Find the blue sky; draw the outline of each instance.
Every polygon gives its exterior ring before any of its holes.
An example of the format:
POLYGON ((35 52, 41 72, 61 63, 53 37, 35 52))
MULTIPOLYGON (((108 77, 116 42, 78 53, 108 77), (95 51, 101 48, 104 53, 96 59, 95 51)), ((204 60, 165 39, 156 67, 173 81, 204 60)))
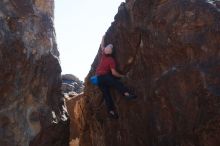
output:
POLYGON ((55 0, 55 23, 56 35, 58 47, 60 54, 60 58, 62 70, 62 74, 74 74, 83 81, 89 71, 94 58, 97 53, 102 37, 109 27, 114 19, 114 17, 118 10, 118 7, 123 0, 63 0, 55 0))

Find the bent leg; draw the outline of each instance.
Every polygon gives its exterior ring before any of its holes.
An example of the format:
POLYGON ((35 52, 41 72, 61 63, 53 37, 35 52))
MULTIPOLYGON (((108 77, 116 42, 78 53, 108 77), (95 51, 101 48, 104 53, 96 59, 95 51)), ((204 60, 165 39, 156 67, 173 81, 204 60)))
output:
POLYGON ((114 77, 110 75, 107 77, 107 83, 105 84, 109 84, 108 85, 113 87, 117 89, 116 90, 122 94, 123 95, 125 94, 123 93, 129 92, 128 88, 124 86, 124 84, 114 77))

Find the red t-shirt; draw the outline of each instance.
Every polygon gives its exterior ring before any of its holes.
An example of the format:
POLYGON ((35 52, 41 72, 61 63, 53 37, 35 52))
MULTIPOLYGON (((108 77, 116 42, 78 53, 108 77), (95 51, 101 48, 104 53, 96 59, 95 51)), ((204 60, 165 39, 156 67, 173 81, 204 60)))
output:
POLYGON ((111 69, 115 69, 116 68, 116 64, 114 59, 112 58, 114 57, 104 55, 103 53, 99 64, 96 70, 96 74, 99 75, 104 75, 110 73, 111 73, 111 69))

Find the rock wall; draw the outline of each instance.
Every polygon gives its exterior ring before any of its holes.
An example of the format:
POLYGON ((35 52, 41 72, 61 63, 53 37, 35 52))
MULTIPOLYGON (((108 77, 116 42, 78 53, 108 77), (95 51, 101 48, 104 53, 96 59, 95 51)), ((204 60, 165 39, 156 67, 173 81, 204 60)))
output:
POLYGON ((82 132, 83 134, 84 125, 85 121, 85 117, 83 116, 84 110, 84 106, 83 108, 84 102, 84 94, 78 94, 78 95, 71 98, 72 99, 67 100, 67 107, 70 119, 70 133, 69 146, 79 146, 79 139, 82 132))
MULTIPOLYGON (((28 146, 31 140, 33 140, 31 145, 51 146, 60 145, 58 146, 66 145, 61 136, 54 136, 55 131, 60 122, 68 123, 65 113, 64 101, 60 91, 61 79, 61 70, 58 59, 59 55, 55 39, 55 34, 53 24, 53 20, 54 0, 1 0, 0 5, 0 86, 0 146, 28 146), (34 138, 38 135, 42 135, 44 131, 51 131, 50 135, 48 134, 46 139, 34 138), (54 124, 52 125, 52 120, 54 124)), ((61 128, 64 132, 63 137, 67 137, 68 142, 68 124, 63 124, 66 125, 61 128)))
POLYGON ((119 114, 119 119, 115 120, 109 119, 105 113, 105 104, 100 104, 101 95, 98 89, 89 83, 88 78, 93 74, 97 64, 100 53, 97 56, 85 83, 85 98, 83 103, 84 111, 82 114, 85 119, 83 123, 83 128, 80 138, 80 146, 175 146, 179 145, 184 146, 216 146, 220 145, 220 97, 220 48, 220 12, 219 1, 215 0, 208 1, 204 0, 126 0, 120 7, 114 21, 106 34, 106 43, 113 43, 115 50, 115 56, 117 60, 119 69, 123 73, 127 73, 128 78, 123 82, 134 90, 138 97, 137 101, 127 101, 113 90, 112 92, 119 114))

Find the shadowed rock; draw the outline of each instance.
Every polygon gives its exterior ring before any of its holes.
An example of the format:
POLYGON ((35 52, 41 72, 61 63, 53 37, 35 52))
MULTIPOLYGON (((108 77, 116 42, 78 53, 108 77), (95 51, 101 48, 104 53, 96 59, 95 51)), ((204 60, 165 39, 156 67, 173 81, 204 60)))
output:
POLYGON ((58 58, 59 57, 59 53, 57 49, 53 24, 53 14, 54 4, 53 0, 47 0, 43 1, 39 0, 12 0, 14 1, 4 0, 0 2, 0 84, 0 146, 28 146, 32 139, 32 145, 50 146, 55 145, 54 143, 59 143, 59 146, 66 145, 61 136, 55 136, 57 131, 62 131, 65 136, 68 140, 68 122, 67 118, 62 118, 66 115, 65 111, 64 102, 60 87, 61 85, 61 70, 58 58), (40 135, 49 129, 50 134, 47 135, 47 139, 39 139, 35 138, 38 134, 40 135), (54 141, 51 143, 44 143, 41 141, 54 141), (53 121, 57 124, 52 124, 53 121))

